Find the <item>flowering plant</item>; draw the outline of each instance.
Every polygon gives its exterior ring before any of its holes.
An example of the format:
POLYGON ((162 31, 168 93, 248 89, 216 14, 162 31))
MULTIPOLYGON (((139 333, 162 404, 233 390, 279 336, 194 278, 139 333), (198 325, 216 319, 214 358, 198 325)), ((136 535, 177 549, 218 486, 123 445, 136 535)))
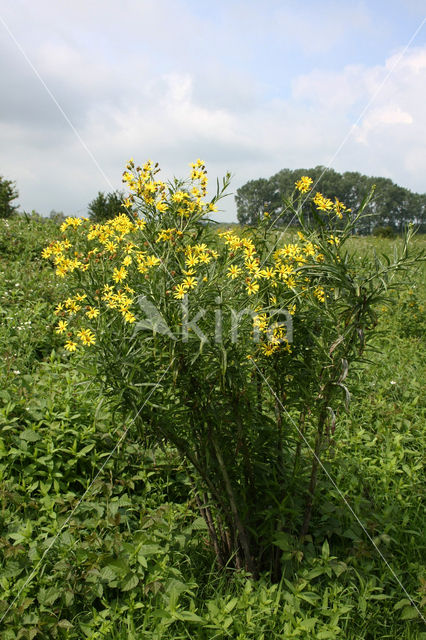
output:
POLYGON ((122 177, 130 192, 125 202, 126 212, 102 224, 92 224, 87 219, 69 218, 61 225, 62 236, 44 249, 43 257, 53 261, 58 276, 69 282, 69 296, 56 307, 57 332, 64 335, 66 351, 86 350, 110 396, 140 429, 141 445, 172 445, 182 459, 219 564, 246 568, 255 574, 264 569, 279 571, 281 551, 273 543, 280 531, 308 533, 318 472, 333 436, 338 408, 348 403, 349 393, 345 380, 350 366, 362 358, 376 322, 375 309, 391 284, 394 273, 412 263, 406 242, 401 257, 359 263, 344 247, 368 200, 341 225, 344 204, 312 192, 312 179, 302 176, 285 206, 298 220, 300 228, 292 242, 284 242, 265 213, 256 228, 217 230, 209 218, 229 185, 228 174, 214 197, 207 202, 207 172, 201 159, 191 165, 190 180, 158 181, 158 166, 150 162, 139 168, 131 159, 122 177), (302 214, 303 199, 310 197, 313 212, 307 221, 302 214))

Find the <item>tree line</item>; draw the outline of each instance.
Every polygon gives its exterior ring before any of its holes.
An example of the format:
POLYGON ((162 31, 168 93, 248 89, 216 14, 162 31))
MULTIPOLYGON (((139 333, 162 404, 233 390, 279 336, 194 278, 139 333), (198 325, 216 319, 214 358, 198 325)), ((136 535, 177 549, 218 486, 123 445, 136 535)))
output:
MULTIPOLYGON (((369 234, 378 230, 391 233, 402 231, 409 222, 420 228, 419 232, 426 232, 426 193, 418 194, 396 184, 391 180, 381 177, 371 177, 355 172, 339 173, 332 169, 319 166, 309 169, 284 169, 268 179, 262 178, 250 181, 237 190, 235 197, 238 221, 245 225, 255 225, 266 210, 277 225, 292 226, 298 223, 286 209, 285 198, 292 193, 295 183, 303 174, 313 178, 313 193, 320 191, 323 195, 332 199, 336 197, 354 212, 358 210, 364 198, 375 184, 375 193, 367 208, 369 215, 356 225, 356 234, 369 234)), ((88 205, 88 215, 93 222, 101 223, 123 212, 124 195, 120 190, 108 193, 100 192, 88 205)), ((18 207, 13 202, 19 197, 15 183, 0 176, 0 218, 8 218, 14 216, 18 207)), ((310 197, 305 197, 304 212, 309 219, 311 206, 310 197)), ((50 218, 64 217, 64 213, 51 211, 50 218)), ((351 212, 344 214, 351 216, 351 212)))
MULTIPOLYGON (((87 213, 89 218, 96 223, 101 223, 109 219, 114 217, 125 210, 123 206, 125 196, 123 192, 119 191, 108 193, 98 192, 98 195, 87 205, 87 213)), ((15 182, 0 176, 0 218, 6 219, 11 218, 17 214, 18 205, 14 204, 19 195, 15 182)), ((62 220, 66 217, 64 213, 52 210, 49 215, 50 219, 62 220)), ((31 214, 38 215, 34 210, 31 214)))
MULTIPOLYGON (((321 166, 309 169, 283 169, 268 179, 262 178, 250 181, 237 190, 235 197, 238 221, 246 225, 255 225, 266 210, 277 225, 291 226, 298 224, 286 210, 285 198, 288 198, 294 189, 295 182, 305 175, 313 179, 313 196, 317 191, 332 199, 336 197, 355 213, 358 209, 364 198, 375 184, 374 196, 367 208, 369 215, 356 226, 355 232, 359 234, 369 234, 378 229, 386 229, 400 233, 409 222, 418 226, 420 231, 426 232, 426 194, 414 193, 408 189, 398 185, 388 178, 367 176, 356 172, 340 172, 321 166)), ((304 207, 306 216, 310 215, 311 209, 310 198, 306 197, 304 207)))

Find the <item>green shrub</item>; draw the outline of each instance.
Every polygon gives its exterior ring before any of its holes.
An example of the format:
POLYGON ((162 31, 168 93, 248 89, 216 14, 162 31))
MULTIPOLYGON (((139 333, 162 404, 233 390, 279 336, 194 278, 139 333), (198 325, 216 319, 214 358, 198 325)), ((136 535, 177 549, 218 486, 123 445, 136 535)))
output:
POLYGON ((374 227, 373 232, 372 230, 373 236, 385 238, 394 238, 395 236, 395 230, 392 226, 388 225, 384 226, 378 226, 374 227))
POLYGON ((280 575, 281 552, 275 543, 282 531, 303 536, 308 533, 321 460, 334 432, 337 407, 348 405, 350 394, 345 381, 350 367, 360 361, 375 332, 376 310, 396 274, 413 263, 406 242, 401 256, 369 263, 346 251, 344 246, 369 200, 336 231, 346 206, 317 194, 312 197, 312 215, 305 221, 301 206, 313 180, 303 176, 285 207, 298 217, 301 228, 298 243, 280 244, 266 212, 258 227, 240 235, 230 231, 217 233, 203 223, 227 188, 228 177, 211 202, 205 202, 207 179, 203 162, 193 163, 189 182, 176 180, 168 185, 156 179, 158 168, 148 162, 142 169, 130 162, 123 178, 132 193, 125 202, 128 212, 102 225, 71 217, 62 224, 63 238, 51 243, 42 254, 56 264, 56 273, 68 283, 68 298, 56 308, 58 333, 66 334, 65 349, 72 352, 87 346, 87 356, 105 383, 105 392, 138 425, 142 446, 171 444, 180 454, 219 563, 245 569, 256 575, 266 569, 280 575))

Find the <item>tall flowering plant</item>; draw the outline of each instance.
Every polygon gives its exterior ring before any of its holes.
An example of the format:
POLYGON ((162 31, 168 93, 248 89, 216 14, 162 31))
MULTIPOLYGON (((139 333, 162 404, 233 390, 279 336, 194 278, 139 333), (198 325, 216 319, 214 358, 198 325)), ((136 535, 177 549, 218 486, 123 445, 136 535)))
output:
POLYGON ((143 446, 173 446, 183 463, 219 565, 233 565, 256 573, 266 569, 279 572, 281 551, 273 544, 281 530, 304 535, 308 532, 319 470, 336 425, 336 411, 350 399, 345 379, 353 363, 360 360, 376 326, 375 309, 392 282, 395 272, 410 265, 407 242, 400 257, 361 264, 344 247, 363 209, 353 214, 340 202, 312 192, 312 179, 302 176, 284 207, 298 219, 300 228, 292 242, 283 241, 265 212, 256 228, 217 230, 209 218, 229 184, 227 174, 213 199, 207 200, 207 171, 201 159, 191 165, 190 179, 166 183, 158 179, 159 167, 148 162, 141 168, 130 160, 122 177, 130 192, 125 201, 126 212, 102 224, 92 224, 87 219, 69 218, 61 225, 61 236, 44 249, 43 257, 53 262, 58 277, 67 279, 69 295, 56 308, 56 331, 64 336, 64 349, 71 353, 83 351, 105 386, 105 392, 133 420, 143 446), (302 202, 309 197, 313 209, 308 221, 303 218, 302 202))

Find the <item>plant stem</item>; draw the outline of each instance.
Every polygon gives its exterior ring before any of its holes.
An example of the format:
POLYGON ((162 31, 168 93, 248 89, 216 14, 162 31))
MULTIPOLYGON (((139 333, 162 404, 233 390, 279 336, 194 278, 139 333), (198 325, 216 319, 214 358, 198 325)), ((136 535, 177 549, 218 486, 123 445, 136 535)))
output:
POLYGON ((307 494, 304 514, 304 518, 300 534, 301 539, 308 533, 312 512, 314 494, 317 482, 317 476, 320 463, 320 456, 324 426, 327 416, 327 403, 323 403, 319 416, 318 425, 311 471, 309 486, 307 494))
POLYGON ((241 545, 243 549, 245 561, 245 569, 255 575, 253 558, 250 551, 250 545, 248 533, 241 520, 238 510, 235 495, 230 480, 221 452, 213 436, 210 434, 211 439, 223 478, 233 517, 238 533, 241 545))

